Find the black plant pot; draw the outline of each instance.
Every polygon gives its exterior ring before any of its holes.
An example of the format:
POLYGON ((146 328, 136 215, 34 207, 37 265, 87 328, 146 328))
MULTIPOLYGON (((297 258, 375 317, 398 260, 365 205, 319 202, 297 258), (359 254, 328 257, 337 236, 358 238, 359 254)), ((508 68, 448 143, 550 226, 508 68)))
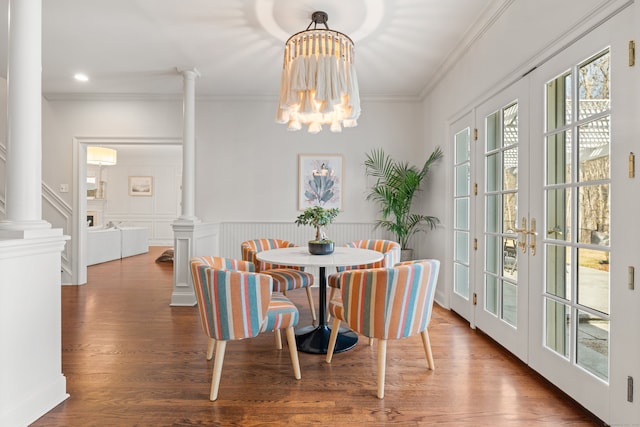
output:
POLYGON ((330 254, 334 252, 334 242, 330 241, 324 242, 312 241, 308 241, 308 247, 309 253, 313 255, 326 255, 330 254))

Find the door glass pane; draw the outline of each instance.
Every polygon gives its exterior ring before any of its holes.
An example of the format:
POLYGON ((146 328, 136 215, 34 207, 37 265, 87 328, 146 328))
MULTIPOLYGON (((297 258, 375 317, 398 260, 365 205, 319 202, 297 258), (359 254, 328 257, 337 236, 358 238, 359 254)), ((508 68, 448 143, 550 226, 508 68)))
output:
POLYGON ((568 300, 571 299, 571 255, 569 247, 558 245, 547 245, 546 258, 546 293, 568 300))
POLYGON ((598 377, 605 380, 608 379, 609 334, 609 321, 601 317, 578 310, 577 335, 577 343, 576 356, 577 364, 598 377))
POLYGON ((504 146, 509 146, 518 143, 518 104, 514 103, 503 110, 503 124, 504 134, 503 136, 504 146))
POLYGON ((495 233, 499 232, 500 228, 500 216, 499 218, 500 209, 501 203, 500 205, 501 195, 490 195, 486 197, 486 231, 490 233, 495 233))
POLYGON ((496 255, 498 252, 499 247, 498 244, 498 237, 490 235, 486 237, 486 256, 485 267, 486 271, 497 275, 499 268, 499 259, 496 255))
POLYGON ((469 233, 465 231, 455 231, 455 240, 454 244, 455 246, 455 261, 461 262, 467 264, 468 264, 469 260, 469 253, 468 249, 469 243, 469 233))
POLYGON ((500 115, 498 111, 486 118, 486 133, 487 131, 486 139, 486 150, 487 152, 495 150, 501 146, 500 129, 500 115))
POLYGON ((507 193, 503 195, 503 199, 504 203, 502 215, 503 215, 503 232, 509 233, 513 233, 516 229, 517 219, 517 193, 513 192, 511 193, 507 193))
POLYGON ((548 298, 545 298, 545 317, 546 321, 545 336, 545 346, 568 359, 569 356, 570 324, 570 311, 568 306, 548 298))
POLYGON ((514 284, 504 280, 502 288, 503 292, 502 299, 502 318, 508 323, 513 326, 517 326, 517 288, 514 284))
POLYGON ((547 83, 547 130, 552 131, 571 123, 572 75, 570 71, 547 83))
POLYGON ((492 192, 497 191, 501 188, 500 171, 500 153, 498 153, 487 156, 486 179, 486 188, 487 192, 492 192))
POLYGON ((455 168, 455 196, 465 196, 470 194, 470 173, 469 164, 463 164, 455 168))
POLYGON ((469 295, 469 267, 467 266, 456 263, 454 266, 454 279, 455 285, 454 289, 456 293, 463 297, 463 298, 468 299, 469 295))
POLYGON ((610 108, 610 90, 609 92, 610 80, 609 70, 610 62, 610 56, 607 51, 601 55, 579 67, 578 72, 578 82, 579 88, 578 92, 579 106, 579 113, 578 117, 580 120, 602 112, 607 112, 610 108))
POLYGON ((564 188, 547 190, 547 218, 546 216, 547 228, 546 233, 548 239, 569 241, 570 240, 571 200, 570 198, 571 190, 564 188))
POLYGON ((455 201, 455 227, 459 229, 469 229, 469 197, 457 199, 455 201))
POLYGON ((579 192, 579 208, 578 215, 580 233, 579 238, 579 243, 595 244, 609 247, 609 217, 610 213, 609 206, 609 184, 603 184, 601 185, 589 185, 580 187, 579 192))
POLYGON ((469 134, 469 130, 468 128, 460 132, 455 135, 455 164, 459 164, 464 162, 470 159, 469 134))
POLYGON ((571 158, 570 154, 571 140, 571 131, 567 130, 559 133, 547 136, 547 184, 558 184, 571 182, 571 158))
POLYGON ((512 190, 517 189, 518 179, 518 170, 517 166, 518 156, 518 146, 504 151, 503 180, 503 190, 512 190))
POLYGON ((579 153, 579 181, 583 182, 608 179, 610 170, 609 164, 610 146, 609 117, 608 116, 592 121, 578 127, 579 153))
POLYGON ((510 279, 515 280, 517 279, 517 242, 515 236, 511 237, 503 237, 503 276, 509 277, 510 279))
POLYGON ((609 252, 587 249, 578 249, 578 261, 577 298, 579 304, 604 314, 609 314, 609 284, 610 280, 609 267, 609 252))
POLYGON ((498 281, 496 277, 491 275, 485 275, 485 310, 492 314, 497 316, 498 300, 498 281))

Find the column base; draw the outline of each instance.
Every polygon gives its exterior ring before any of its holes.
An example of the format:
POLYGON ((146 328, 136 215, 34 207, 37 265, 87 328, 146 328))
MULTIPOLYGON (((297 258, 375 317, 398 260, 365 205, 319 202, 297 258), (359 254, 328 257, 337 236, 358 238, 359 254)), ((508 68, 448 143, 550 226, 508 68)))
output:
POLYGON ((45 221, 22 221, 18 222, 10 221, 0 221, 0 239, 23 239, 42 238, 53 237, 62 235, 62 228, 51 229, 51 224, 45 221))

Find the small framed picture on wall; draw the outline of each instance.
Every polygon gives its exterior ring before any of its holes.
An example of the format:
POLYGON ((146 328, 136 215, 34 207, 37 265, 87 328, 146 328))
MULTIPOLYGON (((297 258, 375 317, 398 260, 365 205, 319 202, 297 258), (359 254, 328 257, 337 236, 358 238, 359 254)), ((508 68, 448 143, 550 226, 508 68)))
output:
POLYGON ((128 178, 129 196, 152 196, 153 192, 153 177, 149 176, 129 176, 128 178))

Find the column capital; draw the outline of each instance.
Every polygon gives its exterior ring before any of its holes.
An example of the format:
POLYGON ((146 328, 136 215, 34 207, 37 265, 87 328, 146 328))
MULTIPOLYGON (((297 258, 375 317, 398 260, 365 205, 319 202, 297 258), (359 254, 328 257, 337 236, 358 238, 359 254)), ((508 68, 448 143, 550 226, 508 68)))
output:
POLYGON ((200 72, 194 67, 188 68, 176 67, 177 72, 183 75, 184 78, 193 79, 194 79, 201 76, 200 72))

